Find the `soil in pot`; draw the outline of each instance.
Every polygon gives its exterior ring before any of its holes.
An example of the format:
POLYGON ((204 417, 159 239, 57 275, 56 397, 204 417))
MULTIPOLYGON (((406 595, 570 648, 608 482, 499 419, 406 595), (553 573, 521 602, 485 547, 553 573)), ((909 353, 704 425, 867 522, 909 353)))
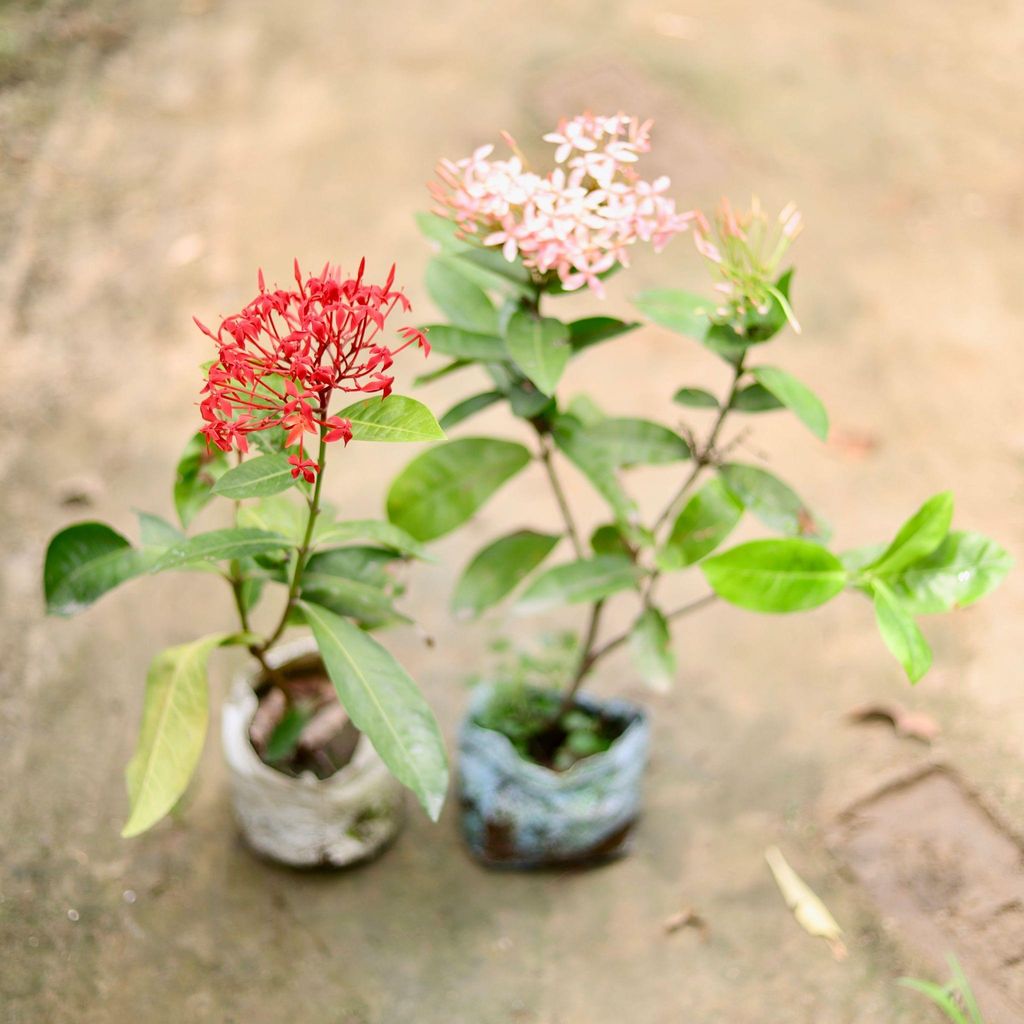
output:
POLYGON ((500 733, 508 738, 523 759, 556 771, 565 771, 586 757, 607 751, 630 723, 578 703, 566 710, 561 710, 562 698, 558 693, 515 685, 496 688, 485 708, 474 717, 476 724, 500 733))
POLYGON ((319 779, 327 779, 351 761, 361 736, 339 702, 332 683, 322 670, 305 666, 281 670, 280 677, 287 690, 287 698, 280 687, 265 681, 257 688, 258 705, 249 730, 250 741, 263 763, 293 778, 310 771, 319 779))

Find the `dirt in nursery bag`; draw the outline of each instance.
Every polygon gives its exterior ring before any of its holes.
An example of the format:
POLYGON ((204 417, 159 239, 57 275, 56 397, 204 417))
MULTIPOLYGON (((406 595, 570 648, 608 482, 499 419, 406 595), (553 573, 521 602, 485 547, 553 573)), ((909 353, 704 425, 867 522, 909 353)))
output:
POLYGON ((959 958, 985 1015, 986 1024, 1017 1024, 1024 1019, 1024 845, 987 811, 977 797, 949 771, 934 767, 889 786, 853 806, 843 815, 832 841, 837 852, 881 910, 923 957, 931 959, 947 950, 959 958))
POLYGON ((283 677, 288 693, 287 699, 280 688, 266 683, 257 690, 259 703, 250 728, 250 740, 264 763, 294 778, 310 771, 321 779, 328 778, 350 762, 357 746, 360 734, 338 701, 333 685, 324 673, 304 668, 284 672, 283 677))
POLYGON ((606 715, 577 704, 565 711, 561 711, 562 698, 560 694, 537 689, 511 686, 497 688, 486 708, 475 719, 480 726, 502 733, 509 739, 523 758, 552 770, 564 771, 586 757, 606 751, 624 731, 628 723, 618 717, 606 715))

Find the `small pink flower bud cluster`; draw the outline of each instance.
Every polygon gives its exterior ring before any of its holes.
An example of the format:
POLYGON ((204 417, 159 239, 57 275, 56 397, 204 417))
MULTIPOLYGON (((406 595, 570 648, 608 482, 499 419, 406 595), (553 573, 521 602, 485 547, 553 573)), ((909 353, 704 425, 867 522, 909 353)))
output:
POLYGON ((732 324, 742 334, 744 320, 751 310, 763 315, 769 311, 773 297, 780 302, 793 328, 799 333, 800 327, 787 301, 775 285, 783 257, 802 228, 802 216, 792 202, 780 212, 774 223, 770 222, 755 196, 748 211, 736 211, 724 197, 710 222, 701 211, 697 213, 694 237, 697 250, 712 263, 716 272, 722 279, 716 289, 722 297, 722 303, 715 311, 717 317, 732 324))
POLYGON ((437 167, 442 184, 430 185, 439 213, 454 220, 464 234, 479 239, 484 246, 500 247, 507 261, 521 257, 524 266, 543 276, 553 271, 566 291, 586 286, 603 295, 600 276, 618 264, 628 267, 628 249, 638 241, 649 242, 659 252, 675 234, 685 231, 695 214, 677 212, 674 200, 665 196, 671 182, 664 176, 648 182, 633 167, 650 148, 650 123, 622 114, 609 117, 587 114, 560 121, 557 130, 544 136, 544 140, 557 146, 554 156, 555 167, 543 175, 529 169, 513 138, 503 135, 513 152, 507 160, 492 160, 493 146, 483 146, 461 161, 442 160, 437 167))

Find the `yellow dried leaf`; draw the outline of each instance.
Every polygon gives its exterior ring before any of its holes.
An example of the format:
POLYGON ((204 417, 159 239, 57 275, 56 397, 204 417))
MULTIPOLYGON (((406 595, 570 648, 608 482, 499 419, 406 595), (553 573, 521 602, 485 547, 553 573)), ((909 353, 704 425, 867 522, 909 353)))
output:
POLYGON ((792 869, 778 848, 773 846, 765 850, 765 858, 787 905, 802 928, 811 935, 825 939, 836 960, 846 959, 847 949, 842 938, 842 930, 822 901, 792 869))

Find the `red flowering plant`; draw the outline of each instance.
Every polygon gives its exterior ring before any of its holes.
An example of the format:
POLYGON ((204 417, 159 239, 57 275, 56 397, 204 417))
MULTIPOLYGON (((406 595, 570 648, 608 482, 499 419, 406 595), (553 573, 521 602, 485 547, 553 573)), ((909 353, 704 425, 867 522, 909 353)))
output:
POLYGON ((401 590, 387 566, 423 554, 422 544, 402 529, 382 520, 340 520, 322 498, 329 449, 363 441, 429 441, 445 438, 435 418, 421 402, 392 392, 394 358, 409 347, 430 353, 424 333, 409 325, 389 334, 393 314, 411 310, 392 269, 382 285, 366 280, 364 262, 351 278, 331 266, 305 277, 295 263, 293 288, 268 288, 260 271, 257 296, 238 313, 223 319, 215 331, 195 322, 216 347, 216 358, 208 364, 199 407, 203 423, 178 464, 173 494, 180 528, 155 515, 141 514, 139 547, 105 523, 72 524, 52 538, 45 558, 44 585, 48 611, 61 616, 77 612, 128 579, 167 570, 214 572, 225 578, 234 599, 239 628, 168 649, 154 659, 148 675, 139 743, 126 775, 132 810, 123 834, 132 836, 150 827, 171 809, 187 787, 201 751, 207 722, 206 660, 214 647, 244 644, 261 667, 269 689, 277 692, 278 724, 268 744, 281 757, 302 718, 292 683, 267 658, 290 624, 304 624, 312 631, 334 689, 353 724, 367 736, 395 776, 412 789, 433 818, 438 816, 447 784, 446 756, 436 723, 411 677, 368 630, 405 620, 393 605, 401 590), (194 517, 218 496, 229 501, 234 525, 189 534, 194 517), (266 630, 255 628, 256 604, 276 585, 284 595, 266 630), (365 396, 334 411, 335 397, 365 396))
MULTIPOLYGON (((428 290, 449 321, 426 329, 434 350, 453 360, 436 375, 481 370, 489 385, 459 402, 440 420, 446 430, 491 407, 504 405, 533 435, 532 449, 518 441, 480 436, 449 440, 417 456, 393 482, 387 502, 390 520, 424 542, 440 537, 467 521, 505 484, 532 465, 546 476, 560 522, 545 526, 532 523, 488 543, 469 560, 454 590, 453 609, 462 617, 475 617, 517 592, 521 613, 546 613, 565 604, 588 608, 559 692, 524 686, 503 689, 479 719, 549 766, 566 767, 610 743, 577 702, 578 690, 610 653, 629 648, 638 673, 656 688, 668 687, 676 672, 670 632, 673 622, 719 599, 757 612, 786 613, 814 608, 847 591, 869 597, 883 639, 914 682, 928 670, 932 655, 915 617, 971 604, 997 585, 1010 565, 1005 550, 980 534, 951 530, 952 498, 947 492, 927 501, 887 544, 838 556, 828 549, 829 528, 787 484, 767 468, 737 458, 739 435, 727 436, 729 425, 743 417, 788 408, 821 441, 828 433, 828 416, 819 398, 790 372, 764 362, 762 352, 788 326, 800 331, 789 297, 793 271, 783 265, 802 220, 792 205, 770 219, 756 203, 746 212, 724 203, 713 217, 677 211, 666 195, 667 178, 645 183, 637 169, 650 147, 650 124, 625 116, 584 115, 563 122, 544 139, 557 146, 552 171, 531 172, 517 145, 511 160, 493 161, 489 146, 460 161, 441 161, 433 211, 418 222, 440 251, 426 273, 428 290), (723 394, 676 383, 674 398, 696 421, 666 425, 629 413, 607 413, 585 394, 566 400, 559 388, 567 367, 599 344, 627 336, 642 325, 602 314, 564 321, 550 309, 565 292, 585 288, 601 298, 604 278, 626 264, 630 246, 649 241, 658 249, 684 228, 691 231, 715 278, 713 299, 667 288, 638 295, 635 305, 650 321, 697 341, 729 370, 723 394), (659 509, 643 509, 629 492, 629 470, 638 466, 660 466, 666 475, 665 501, 659 509), (603 515, 589 532, 571 507, 561 477, 566 468, 588 480, 603 515), (673 609, 662 600, 664 579, 695 568, 708 589, 673 609), (629 594, 637 605, 629 629, 607 634, 607 604, 629 594), (718 550, 746 515, 778 535, 718 550), (547 568, 548 559, 567 548, 566 556, 547 568)), ((528 658, 504 675, 521 677, 528 658)), ((657 370, 670 381, 671 364, 657 370)))

